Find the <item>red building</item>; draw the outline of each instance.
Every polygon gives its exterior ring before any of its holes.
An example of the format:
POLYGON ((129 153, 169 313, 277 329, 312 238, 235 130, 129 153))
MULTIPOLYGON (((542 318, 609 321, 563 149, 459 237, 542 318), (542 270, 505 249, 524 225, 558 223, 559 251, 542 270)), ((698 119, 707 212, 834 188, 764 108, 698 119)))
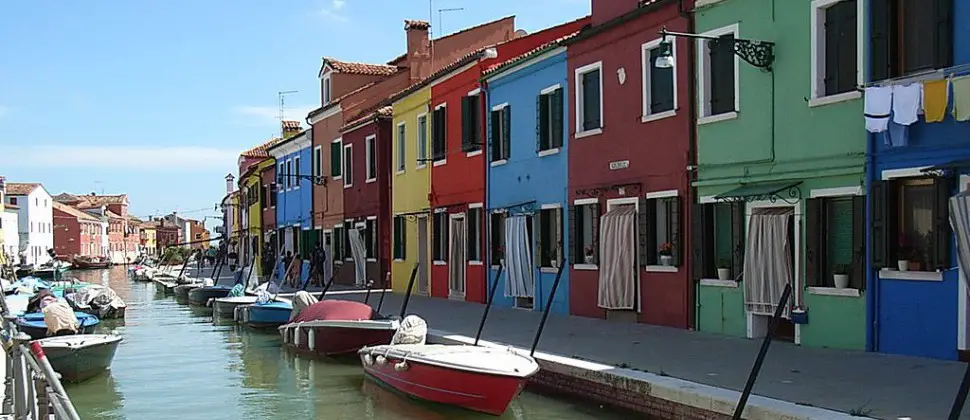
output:
POLYGON ((178 226, 170 222, 167 222, 163 219, 160 219, 147 222, 156 228, 156 244, 159 255, 163 255, 166 248, 182 242, 182 229, 178 226))
MULTIPOLYGON (((693 161, 690 83, 694 76, 688 57, 691 41, 668 38, 673 44, 674 68, 660 68, 655 65, 661 46, 659 31, 664 27, 671 31, 691 32, 689 17, 694 1, 592 0, 592 24, 566 43, 570 99, 569 202, 575 203, 576 221, 586 212, 601 216, 588 226, 598 244, 575 244, 577 248, 591 246, 600 252, 595 264, 571 265, 569 310, 575 315, 626 320, 682 328, 693 325, 693 290, 684 256, 689 247, 687 229, 691 188, 688 166, 693 161), (634 290, 615 299, 598 299, 602 287, 618 290, 634 290), (633 238, 635 251, 610 251, 625 237, 633 238), (635 270, 614 270, 627 265, 635 270), (617 223, 602 223, 610 218, 617 223)), ((574 241, 584 236, 578 231, 574 241)))
POLYGON ((485 158, 483 154, 485 134, 484 118, 486 101, 479 82, 483 71, 493 64, 500 63, 523 54, 539 46, 577 31, 589 22, 585 18, 496 44, 492 47, 480 49, 456 61, 446 71, 442 71, 427 80, 426 84, 434 83, 431 88, 432 134, 432 168, 430 202, 434 212, 432 220, 432 248, 431 289, 434 296, 484 302, 488 283, 485 278, 484 253, 484 217, 466 217, 471 209, 483 207, 485 200, 485 158), (456 245, 451 234, 456 228, 465 231, 464 243, 456 245), (462 258, 462 268, 451 269, 455 258, 462 258), (479 241, 478 247, 468 247, 467 238, 479 241), (465 251, 450 255, 455 250, 465 251))
POLYGON ((53 212, 54 236, 54 248, 58 257, 93 256, 102 256, 101 247, 101 221, 96 217, 83 211, 55 201, 52 207, 53 212))
POLYGON ((104 208, 103 214, 109 218, 109 256, 115 263, 123 263, 133 260, 139 253, 140 238, 129 217, 128 211, 129 203, 127 194, 107 195, 99 195, 92 193, 85 195, 75 195, 67 193, 63 193, 53 197, 54 201, 62 203, 81 210, 88 210, 104 208))
POLYGON ((263 244, 274 258, 277 254, 276 247, 277 243, 276 236, 276 204, 277 200, 276 189, 276 165, 269 165, 262 169, 260 174, 262 186, 262 202, 261 233, 263 244))

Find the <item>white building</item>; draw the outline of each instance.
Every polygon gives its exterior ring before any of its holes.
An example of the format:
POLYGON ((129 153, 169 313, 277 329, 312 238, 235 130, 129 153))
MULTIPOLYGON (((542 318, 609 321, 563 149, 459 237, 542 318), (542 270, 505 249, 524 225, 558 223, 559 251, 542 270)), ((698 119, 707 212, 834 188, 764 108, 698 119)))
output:
POLYGON ((18 262, 16 259, 20 252, 19 245, 18 211, 19 207, 6 205, 0 217, 0 224, 3 230, 2 247, 1 251, 9 258, 8 262, 18 262))
POLYGON ((21 263, 32 264, 42 264, 51 260, 47 250, 53 249, 53 222, 52 197, 40 183, 6 183, 6 204, 18 206, 18 226, 21 254, 25 257, 21 263))

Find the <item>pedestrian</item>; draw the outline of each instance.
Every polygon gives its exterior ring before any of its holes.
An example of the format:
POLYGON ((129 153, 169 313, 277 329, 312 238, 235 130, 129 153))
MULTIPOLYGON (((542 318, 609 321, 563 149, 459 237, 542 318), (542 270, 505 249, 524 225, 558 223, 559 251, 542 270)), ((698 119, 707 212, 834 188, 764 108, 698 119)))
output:
POLYGON ((236 270, 238 256, 237 252, 233 249, 228 253, 228 259, 230 271, 235 272, 236 270))
POLYGON ((298 252, 294 257, 293 255, 290 265, 290 270, 288 274, 288 282, 287 282, 290 287, 299 288, 302 275, 302 261, 301 257, 298 252))
POLYGON ((326 252, 322 244, 318 244, 314 250, 313 259, 313 265, 315 268, 317 281, 317 285, 323 287, 325 283, 326 279, 324 278, 325 274, 324 268, 326 260, 326 252))

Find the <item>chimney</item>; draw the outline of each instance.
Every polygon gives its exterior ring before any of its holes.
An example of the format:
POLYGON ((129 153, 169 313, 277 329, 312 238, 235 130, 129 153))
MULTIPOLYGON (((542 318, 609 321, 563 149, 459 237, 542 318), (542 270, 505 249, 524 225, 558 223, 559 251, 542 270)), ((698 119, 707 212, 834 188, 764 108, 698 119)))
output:
POLYGON ((302 130, 301 126, 299 121, 285 120, 281 122, 282 126, 282 132, 284 140, 289 138, 301 132, 302 130))
POLYGON ((230 173, 225 177, 226 183, 226 193, 229 194, 233 192, 234 190, 234 179, 235 179, 232 173, 230 173))
POLYGON ((431 75, 432 70, 431 49, 429 35, 430 23, 426 21, 414 20, 405 20, 405 27, 407 42, 407 56, 405 62, 409 69, 411 83, 415 83, 431 75))

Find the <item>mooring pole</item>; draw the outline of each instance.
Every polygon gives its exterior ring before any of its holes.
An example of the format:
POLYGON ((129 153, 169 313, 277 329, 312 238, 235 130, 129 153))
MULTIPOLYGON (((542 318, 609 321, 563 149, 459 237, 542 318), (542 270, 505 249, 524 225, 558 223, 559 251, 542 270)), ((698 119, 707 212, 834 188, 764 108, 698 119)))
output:
POLYGON ((379 303, 376 309, 376 313, 380 313, 384 301, 386 290, 390 283, 388 279, 390 278, 391 274, 390 272, 387 272, 385 278, 383 285, 382 285, 379 303))
POLYGON ((496 292, 499 279, 503 273, 504 265, 500 264, 489 293, 488 300, 485 307, 483 316, 480 322, 475 338, 474 345, 477 346, 479 342, 485 323, 487 317, 494 300, 494 296, 496 292))
POLYGON ((339 268, 337 268, 334 273, 331 277, 329 281, 324 287, 319 296, 318 300, 320 301, 324 300, 325 295, 333 284, 336 276, 336 271, 339 271, 339 268))
POLYGON ((400 317, 402 320, 405 316, 407 308, 412 292, 413 288, 419 265, 420 264, 415 264, 412 270, 408 284, 405 297, 400 311, 400 317))
POLYGON ((732 417, 733 420, 741 420, 743 411, 749 398, 756 380, 759 374, 765 358, 785 307, 792 292, 792 287, 789 282, 785 288, 778 304, 768 326, 768 331, 764 338, 758 354, 732 417))
POLYGON ((530 357, 534 356, 534 353, 537 347, 549 314, 554 297, 561 279, 564 268, 568 262, 564 259, 560 264, 550 294, 549 298, 544 308, 542 317, 534 338, 532 346, 530 350, 530 357))

